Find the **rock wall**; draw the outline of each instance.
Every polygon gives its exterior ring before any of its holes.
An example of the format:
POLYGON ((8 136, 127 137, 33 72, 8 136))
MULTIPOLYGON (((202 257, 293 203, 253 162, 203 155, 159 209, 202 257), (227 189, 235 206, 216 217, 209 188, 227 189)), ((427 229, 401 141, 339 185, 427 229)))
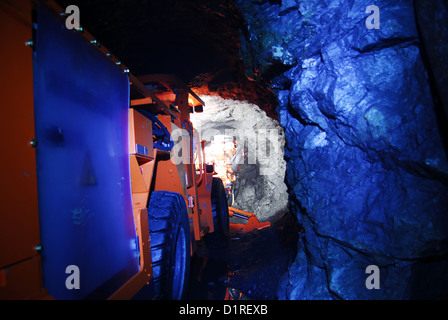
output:
POLYGON ((436 117, 434 95, 430 84, 427 67, 422 57, 421 44, 412 1, 318 0, 236 0, 249 26, 247 36, 241 36, 241 55, 245 63, 248 76, 269 84, 277 95, 279 120, 285 131, 286 139, 287 181, 291 207, 302 226, 297 257, 279 288, 279 296, 283 299, 383 299, 448 298, 448 167, 446 151, 438 125, 445 120, 436 117), (379 266, 380 289, 368 289, 366 269, 370 265, 379 266), (365 9, 372 4, 378 6, 380 15, 379 29, 369 29, 367 19, 371 13, 365 9))

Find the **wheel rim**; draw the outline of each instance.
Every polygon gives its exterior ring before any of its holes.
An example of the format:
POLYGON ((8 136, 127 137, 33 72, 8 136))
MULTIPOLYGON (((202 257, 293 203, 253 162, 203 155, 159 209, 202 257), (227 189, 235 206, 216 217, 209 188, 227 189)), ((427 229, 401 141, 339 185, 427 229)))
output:
POLYGON ((176 240, 174 261, 173 270, 173 282, 172 293, 173 299, 177 300, 181 299, 183 291, 184 284, 185 278, 186 254, 187 251, 186 244, 185 232, 184 232, 183 228, 179 228, 176 235, 176 240))

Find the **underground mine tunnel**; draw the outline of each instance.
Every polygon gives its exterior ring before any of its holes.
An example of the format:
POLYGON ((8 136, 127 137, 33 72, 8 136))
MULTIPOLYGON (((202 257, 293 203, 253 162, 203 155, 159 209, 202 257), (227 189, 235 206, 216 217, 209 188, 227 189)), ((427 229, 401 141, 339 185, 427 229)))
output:
POLYGON ((448 6, 444 1, 402 0, 200 0, 134 1, 61 0, 53 1, 0 1, 1 42, 8 44, 1 57, 10 62, 1 73, 2 120, 2 143, 15 157, 2 158, 2 167, 10 168, 2 182, 0 293, 1 299, 146 299, 150 298, 202 300, 345 300, 448 299, 448 235, 447 90, 448 6))

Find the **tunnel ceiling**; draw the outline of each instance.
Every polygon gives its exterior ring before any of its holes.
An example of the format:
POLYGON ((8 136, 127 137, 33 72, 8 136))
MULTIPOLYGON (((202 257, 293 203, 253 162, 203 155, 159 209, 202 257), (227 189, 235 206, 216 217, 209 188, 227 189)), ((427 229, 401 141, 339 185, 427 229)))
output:
POLYGON ((80 8, 81 25, 91 33, 129 68, 132 73, 138 75, 153 73, 167 73, 176 75, 203 94, 218 94, 224 98, 244 100, 258 105, 272 117, 276 117, 275 108, 277 101, 275 95, 267 89, 267 83, 253 80, 245 72, 245 68, 239 54, 241 37, 248 29, 239 9, 229 0, 191 0, 187 1, 171 0, 158 1, 140 0, 129 1, 125 0, 110 1, 96 0, 57 0, 58 4, 63 8, 73 4, 80 8))

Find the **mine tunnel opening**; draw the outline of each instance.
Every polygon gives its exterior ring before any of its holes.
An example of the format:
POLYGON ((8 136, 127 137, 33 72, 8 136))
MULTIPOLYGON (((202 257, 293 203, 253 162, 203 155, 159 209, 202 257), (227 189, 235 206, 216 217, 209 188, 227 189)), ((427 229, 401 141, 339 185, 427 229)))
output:
POLYGON ((227 99, 214 95, 200 95, 206 106, 202 112, 191 114, 191 120, 198 133, 197 140, 205 142, 204 149, 207 164, 213 166, 216 176, 222 180, 226 189, 227 201, 230 211, 235 210, 230 219, 230 236, 227 242, 214 242, 207 239, 192 259, 192 272, 190 276, 190 299, 277 299, 277 291, 281 278, 288 270, 296 254, 298 238, 298 225, 296 217, 290 212, 288 202, 289 194, 285 183, 286 163, 284 156, 285 140, 283 128, 256 105, 245 101, 227 99), (241 219, 247 213, 254 214, 260 223, 246 228, 244 232, 240 232, 231 226, 249 225, 248 219, 241 219))
POLYGON ((191 119, 199 133, 200 139, 206 141, 205 150, 208 161, 215 164, 215 170, 224 182, 229 194, 228 204, 238 209, 255 213, 260 221, 269 221, 273 222, 288 212, 288 198, 287 187, 285 183, 286 163, 284 156, 284 148, 285 142, 283 129, 276 120, 272 119, 256 105, 248 102, 222 98, 218 96, 201 96, 207 106, 203 112, 192 114, 191 119))

